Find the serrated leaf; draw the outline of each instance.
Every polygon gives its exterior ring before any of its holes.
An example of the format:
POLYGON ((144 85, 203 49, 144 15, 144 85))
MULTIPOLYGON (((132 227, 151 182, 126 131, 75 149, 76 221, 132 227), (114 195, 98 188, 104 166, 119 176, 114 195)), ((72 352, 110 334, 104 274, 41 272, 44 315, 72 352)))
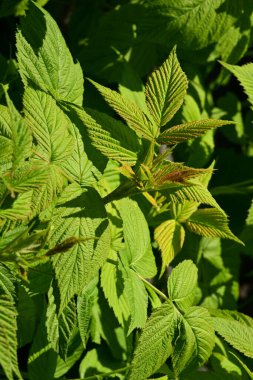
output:
POLYGON ((185 200, 192 201, 212 206, 223 212, 222 210, 216 201, 212 196, 210 192, 206 189, 206 187, 201 184, 195 184, 192 179, 192 183, 191 185, 182 187, 178 190, 172 194, 170 195, 171 201, 177 203, 177 202, 182 204, 185 200))
POLYGON ((60 166, 62 162, 66 160, 73 152, 73 139, 69 131, 69 126, 70 122, 61 109, 57 105, 55 100, 49 95, 37 89, 36 90, 30 87, 26 87, 23 100, 24 106, 25 119, 30 128, 37 143, 36 149, 38 149, 38 157, 45 161, 45 162, 58 164, 60 166))
POLYGON ((81 68, 79 63, 74 64, 72 57, 57 25, 48 12, 33 3, 30 3, 29 9, 21 23, 21 27, 17 34, 17 54, 20 74, 24 83, 26 86, 31 82, 38 87, 54 96, 56 99, 69 101, 78 105, 82 105, 83 85, 83 77, 81 68))
POLYGON ((77 313, 78 325, 82 342, 84 347, 86 347, 87 342, 88 338, 89 328, 90 321, 94 295, 93 294, 95 286, 97 281, 91 281, 83 290, 81 294, 78 296, 77 305, 77 313))
POLYGON ((8 293, 4 294, 0 289, 0 365, 3 369, 7 379, 12 380, 16 378, 22 379, 18 366, 17 353, 18 344, 17 343, 17 312, 13 300, 8 293))
POLYGON ((152 140, 156 132, 155 128, 152 124, 147 115, 136 105, 127 99, 122 96, 117 92, 101 85, 95 82, 90 80, 93 85, 94 85, 104 98, 109 105, 125 120, 130 128, 140 137, 142 137, 148 140, 152 140))
POLYGON ((209 237, 207 236, 214 237, 218 237, 230 239, 242 244, 242 243, 230 230, 228 224, 228 219, 226 215, 218 210, 211 208, 206 209, 200 209, 193 213, 189 219, 186 223, 187 228, 191 231, 199 235, 209 237))
POLYGON ((184 228, 174 219, 170 219, 162 223, 162 224, 155 228, 154 237, 158 245, 161 252, 162 258, 162 262, 161 275, 163 274, 166 268, 174 258, 177 253, 179 252, 183 245, 185 234, 184 228))
POLYGON ((228 319, 226 314, 219 317, 213 317, 213 324, 215 331, 227 341, 231 345, 237 350, 242 353, 246 356, 253 358, 253 327, 249 326, 241 317, 239 320, 233 319, 232 321, 233 315, 232 313, 229 317, 229 311, 227 311, 228 315, 228 319))
POLYGON ((111 251, 108 258, 114 261, 117 265, 107 262, 103 266, 101 272, 101 284, 106 298, 110 306, 113 310, 116 317, 121 325, 126 321, 130 315, 129 305, 126 294, 124 291, 125 282, 124 284, 124 275, 123 273, 125 269, 122 267, 121 263, 118 259, 116 252, 111 251))
POLYGON ((172 357, 172 361, 175 373, 187 372, 191 369, 198 368, 202 366, 207 361, 211 354, 215 343, 215 336, 211 321, 211 317, 206 309, 201 307, 190 307, 184 315, 180 315, 177 320, 178 328, 174 331, 180 335, 176 337, 175 345, 173 348, 172 357))
POLYGON ((134 356, 131 365, 128 380, 146 380, 147 378, 158 370, 170 355, 172 351, 170 332, 171 326, 173 322, 174 310, 172 303, 166 301, 162 306, 154 310, 145 325, 134 352, 134 356))
POLYGON ((146 291, 145 286, 142 281, 134 271, 128 268, 126 275, 124 272, 125 277, 124 286, 125 284, 124 292, 127 299, 130 312, 131 316, 130 324, 128 330, 128 335, 136 328, 142 328, 146 321, 147 317, 148 295, 146 291))
POLYGON ((12 176, 6 174, 2 177, 3 181, 7 188, 12 194, 15 192, 23 192, 38 188, 44 185, 44 183, 48 181, 48 172, 45 166, 33 164, 22 165, 22 168, 18 169, 14 172, 12 176))
POLYGON ((233 122, 224 120, 207 119, 205 120, 199 120, 171 127, 163 132, 156 140, 160 143, 170 145, 174 145, 191 139, 199 137, 205 134, 208 130, 223 126, 224 125, 233 124, 233 122))
POLYGON ((53 216, 51 223, 52 229, 49 238, 49 242, 52 247, 71 237, 75 237, 80 240, 71 249, 64 253, 54 256, 53 261, 57 283, 59 288, 61 299, 60 311, 64 308, 75 294, 79 294, 83 288, 92 278, 96 276, 99 269, 101 267, 109 253, 110 243, 110 237, 106 212, 102 200, 96 191, 91 188, 81 189, 78 185, 74 184, 66 188, 61 197, 62 205, 59 205, 53 216))
POLYGON ((170 206, 170 211, 174 219, 182 223, 185 222, 197 209, 199 204, 197 202, 189 201, 185 201, 182 203, 174 203, 172 202, 170 206))
POLYGON ((150 112, 153 117, 158 128, 168 123, 181 106, 185 97, 188 84, 186 76, 182 70, 178 61, 175 48, 171 52, 168 58, 159 69, 155 70, 149 77, 146 86, 146 101, 150 112))
POLYGON ((12 149, 11 159, 12 167, 13 172, 17 167, 21 166, 25 159, 31 155, 32 141, 32 137, 30 131, 25 122, 21 116, 16 109, 14 105, 9 97, 7 92, 5 92, 6 100, 7 103, 9 116, 4 115, 2 122, 8 129, 10 133, 12 149))
POLYGON ((120 137, 120 132, 116 133, 115 139, 112 132, 107 130, 108 129, 108 122, 112 127, 114 129, 124 127, 124 125, 118 121, 112 118, 107 115, 104 115, 98 112, 92 111, 90 116, 85 110, 76 109, 76 111, 82 121, 85 125, 88 131, 89 136, 91 139, 94 146, 104 155, 109 158, 117 161, 123 164, 131 165, 131 166, 135 164, 137 159, 137 152, 135 152, 125 147, 125 143, 121 140, 116 138, 120 137), (102 128, 104 123, 107 124, 107 129, 102 128), (99 123, 91 116, 94 116, 101 122, 99 123))
POLYGON ((24 220, 28 219, 32 212, 32 198, 33 192, 32 190, 18 195, 17 197, 14 201, 11 207, 6 209, 2 208, 0 211, 0 220, 3 219, 14 220, 12 221, 20 220, 24 220))
POLYGON ((151 247, 149 228, 146 220, 137 203, 129 198, 126 198, 119 201, 119 209, 123 222, 123 230, 126 247, 126 261, 128 266, 144 277, 149 278, 154 277, 156 273, 156 266, 151 247))
POLYGON ((74 148, 72 154, 63 162, 61 162, 61 167, 63 167, 68 176, 72 178, 76 181, 83 186, 89 186, 93 185, 97 181, 101 174, 99 173, 97 169, 92 162, 92 160, 89 160, 87 155, 84 149, 84 143, 81 135, 77 127, 72 123, 69 126, 69 130, 74 140, 73 144, 74 148))
POLYGON ((155 172, 153 175, 154 181, 154 186, 160 188, 164 188, 168 182, 169 185, 173 181, 178 184, 182 183, 183 184, 187 183, 187 180, 195 179, 202 175, 207 175, 205 174, 211 170, 207 169, 197 169, 186 166, 178 163, 168 161, 155 172))
POLYGON ((177 265, 172 271, 168 279, 168 284, 167 282, 169 296, 171 299, 177 306, 180 310, 185 311, 192 305, 194 300, 197 284, 197 274, 198 270, 194 263, 190 260, 185 260, 177 265))
POLYGON ((7 295, 10 299, 15 297, 15 278, 8 267, 7 267, 2 263, 0 263, 0 292, 2 292, 7 295))
POLYGON ((221 62, 222 65, 236 76, 243 88, 245 92, 248 97, 248 99, 253 107, 253 63, 249 63, 242 66, 238 66, 229 64, 224 62, 221 62))

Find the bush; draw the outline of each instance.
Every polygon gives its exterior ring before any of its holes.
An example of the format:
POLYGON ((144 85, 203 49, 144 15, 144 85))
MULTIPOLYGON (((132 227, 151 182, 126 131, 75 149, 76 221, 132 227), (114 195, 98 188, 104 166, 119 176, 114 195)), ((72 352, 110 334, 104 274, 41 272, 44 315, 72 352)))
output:
POLYGON ((111 0, 59 2, 52 0, 43 8, 47 1, 7 1, 0 3, 0 15, 10 41, 13 37, 16 17, 21 17, 16 36, 16 57, 9 60, 3 43, 0 57, 1 73, 0 138, 1 148, 0 277, 0 379, 94 379, 110 378, 134 380, 157 379, 253 379, 253 320, 249 314, 250 300, 247 291, 251 285, 253 206, 250 207, 252 188, 252 113, 248 104, 253 105, 253 63, 236 65, 243 57, 245 63, 251 54, 253 15, 253 3, 223 0, 208 3, 196 1, 126 0, 119 4, 111 0), (235 81, 236 76, 248 98, 235 81), (71 53, 62 34, 66 35, 71 53), (89 76, 84 82, 83 72, 89 76))

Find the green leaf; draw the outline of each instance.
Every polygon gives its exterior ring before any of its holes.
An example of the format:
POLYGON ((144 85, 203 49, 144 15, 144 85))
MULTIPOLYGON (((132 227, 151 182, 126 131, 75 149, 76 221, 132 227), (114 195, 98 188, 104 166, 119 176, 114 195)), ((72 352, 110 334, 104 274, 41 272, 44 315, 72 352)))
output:
POLYGON ((53 247, 68 238, 77 238, 77 243, 65 253, 54 255, 53 260, 53 265, 55 270, 55 274, 61 297, 61 302, 60 311, 64 308, 75 294, 79 294, 87 283, 97 275, 99 268, 101 267, 109 253, 110 243, 110 236, 106 212, 102 200, 96 191, 91 188, 81 189, 78 185, 74 184, 67 187, 63 193, 51 221, 51 232, 49 238, 50 246, 53 247))
POLYGON ((150 278, 155 276, 156 272, 156 266, 154 257, 152 252, 148 225, 137 203, 129 198, 126 198, 118 201, 120 213, 123 221, 123 230, 126 249, 120 253, 120 258, 122 262, 124 269, 122 272, 124 279, 124 293, 128 303, 128 307, 131 315, 131 319, 128 334, 136 327, 143 327, 147 317, 147 313, 148 295, 144 285, 140 277, 150 278))
POLYGON ((106 298, 110 306, 113 310, 116 317, 121 325, 124 325, 124 321, 127 321, 130 315, 129 304, 126 292, 124 292, 125 285, 124 276, 124 272, 125 270, 121 263, 118 259, 117 252, 111 251, 108 257, 108 259, 112 260, 117 264, 115 265, 109 262, 107 262, 103 265, 101 273, 101 284, 106 298))
POLYGON ((67 174, 69 178, 72 178, 82 186, 90 186, 96 182, 97 182, 97 170, 94 166, 92 162, 88 158, 86 153, 84 149, 84 144, 80 133, 77 127, 72 123, 69 126, 69 130, 74 140, 73 143, 74 148, 72 153, 65 161, 61 162, 61 166, 67 174))
MULTIPOLYGON (((171 197, 172 202, 183 204, 185 200, 189 201, 193 201, 201 204, 201 203, 212 206, 223 212, 222 210, 216 201, 212 196, 210 192, 201 183, 195 184, 193 179, 192 181, 191 179, 191 185, 187 186, 185 186, 181 188, 169 196, 171 197)), ((198 179, 201 178, 200 176, 198 179)))
POLYGON ((197 283, 197 268, 194 263, 190 260, 185 260, 177 265, 172 271, 168 279, 168 294, 171 299, 177 306, 180 310, 185 311, 192 305, 194 300, 196 291, 197 283))
POLYGON ((16 170, 11 177, 7 175, 3 176, 3 181, 9 191, 13 194, 16 192, 25 192, 30 190, 39 188, 45 184, 48 180, 48 173, 47 169, 45 165, 33 164, 22 165, 22 168, 16 170))
POLYGON ((9 97, 7 92, 5 92, 6 99, 8 107, 9 116, 3 115, 3 119, 1 121, 8 129, 10 131, 12 144, 12 153, 11 157, 12 167, 13 172, 17 167, 21 166, 25 159, 31 155, 32 141, 32 137, 30 131, 25 122, 21 116, 16 109, 9 97))
POLYGON ((141 335, 139 339, 135 350, 133 360, 131 364, 128 380, 146 380, 151 375, 157 371, 171 354, 172 350, 170 332, 171 326, 173 322, 174 308, 171 302, 165 302, 162 306, 154 310, 144 327, 141 335))
POLYGON ((2 208, 0 211, 0 220, 3 219, 14 220, 12 221, 21 220, 25 220, 29 218, 29 217, 32 213, 32 197, 33 193, 32 190, 18 195, 17 197, 14 201, 11 208, 5 208, 7 209, 2 208))
POLYGON ((243 244, 230 230, 228 224, 228 219, 226 215, 218 210, 211 208, 206 209, 200 209, 193 213, 189 219, 186 223, 187 228, 191 231, 199 235, 209 237, 207 236, 214 237, 218 237, 230 239, 242 244, 243 244))
POLYGON ((92 281, 83 289, 82 293, 78 296, 77 307, 77 311, 78 325, 83 345, 85 348, 87 343, 89 331, 89 327, 94 294, 93 294, 95 285, 96 286, 96 282, 92 281))
POLYGON ((176 144, 195 138, 199 137, 205 134, 208 130, 216 128, 224 125, 233 124, 233 122, 224 120, 207 119, 205 120, 199 120, 171 127, 163 132, 157 139, 158 142, 163 144, 172 145, 176 144))
POLYGON ((146 87, 146 95, 147 105, 152 116, 158 128, 168 123, 181 106, 185 97, 188 84, 186 76, 182 70, 178 61, 175 48, 171 52, 168 58, 161 67, 153 72, 148 79, 146 87))
POLYGON ((31 82, 44 91, 49 93, 59 100, 64 100, 81 105, 83 92, 83 77, 81 68, 78 63, 75 64, 58 27, 56 23, 48 13, 43 9, 31 2, 28 11, 21 24, 21 27, 17 34, 17 54, 20 74, 26 87, 31 82))
POLYGON ((148 295, 144 285, 142 281, 134 271, 128 268, 126 275, 124 272, 123 274, 125 278, 124 285, 124 292, 127 299, 128 304, 131 316, 130 324, 128 330, 128 335, 136 328, 142 328, 146 321, 147 317, 148 295))
POLYGON ((0 365, 3 369, 7 379, 9 380, 13 380, 17 377, 18 379, 22 379, 21 375, 18 368, 17 351, 18 346, 17 341, 17 312, 12 297, 8 293, 6 294, 0 290, 0 365))
POLYGON ((215 315, 214 313, 213 321, 213 325, 216 332, 221 336, 232 346, 237 350, 242 353, 246 356, 253 358, 253 319, 241 313, 237 313, 229 311, 222 311, 215 315))
POLYGON ((26 87, 23 100, 24 106, 25 119, 31 130, 37 142, 36 149, 38 152, 38 157, 48 163, 53 163, 61 166, 61 163, 65 161, 73 152, 73 138, 69 131, 69 126, 70 122, 61 109, 57 105, 55 100, 49 95, 37 89, 36 90, 30 87, 26 87))
POLYGON ((0 263, 0 291, 4 292, 10 299, 15 297, 15 278, 11 272, 8 267, 7 267, 2 263, 0 263))
POLYGON ((122 132, 120 132, 120 129, 125 129, 125 125, 118 121, 105 114, 100 113, 96 111, 88 111, 93 116, 91 116, 85 111, 77 108, 76 111, 82 121, 85 125, 88 131, 88 134, 94 146, 104 155, 109 158, 117 161, 121 163, 133 166, 136 162, 137 158, 137 152, 126 144, 125 141, 127 141, 127 133, 125 133, 126 139, 122 139, 122 132))
POLYGON ((245 92, 248 97, 248 99, 253 107, 253 63, 246 64, 242 66, 231 65, 227 63, 223 62, 221 62, 222 65, 237 77, 245 92))
POLYGON ((126 257, 124 261, 135 271, 146 278, 151 278, 155 276, 156 272, 156 266, 154 257, 152 252, 148 224, 141 210, 136 202, 128 198, 118 201, 120 213, 123 221, 123 230, 126 248, 126 257))
POLYGON ((215 343, 215 336, 211 321, 211 317, 206 309, 199 307, 190 307, 185 314, 178 317, 177 322, 179 327, 174 331, 180 335, 175 335, 175 345, 173 348, 172 357, 172 361, 175 373, 187 372, 191 369, 200 367, 207 361, 211 354, 215 343))
POLYGON ((139 107, 127 99, 122 96, 117 92, 101 85, 95 82, 90 80, 93 85, 94 85, 104 98, 109 105, 125 120, 130 128, 140 137, 142 137, 148 140, 152 140, 156 132, 156 131, 149 118, 139 107))
POLYGON ((162 262, 161 275, 163 274, 166 268, 174 258, 177 253, 179 252, 183 245, 185 234, 184 228, 174 219, 169 219, 157 227, 155 229, 154 233, 154 237, 156 241, 161 252, 162 258, 162 262))

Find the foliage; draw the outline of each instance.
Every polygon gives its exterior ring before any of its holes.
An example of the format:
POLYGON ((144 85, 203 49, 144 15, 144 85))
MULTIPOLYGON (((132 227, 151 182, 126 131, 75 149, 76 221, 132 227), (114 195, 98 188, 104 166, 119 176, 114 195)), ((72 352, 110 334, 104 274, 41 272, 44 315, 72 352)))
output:
POLYGON ((252 42, 253 7, 250 1, 151 0, 124 0, 120 5, 111 0, 61 3, 56 1, 1 1, 0 17, 11 22, 21 16, 17 29, 15 58, 9 59, 1 49, 0 135, 0 379, 83 379, 110 378, 134 380, 158 379, 252 379, 253 318, 238 307, 239 257, 252 258, 252 175, 248 169, 252 163, 252 116, 253 92, 252 63, 238 66, 239 59, 250 55, 249 47, 252 42), (240 101, 240 88, 236 93, 227 91, 230 85, 229 71, 237 77, 247 96, 247 101, 240 101), (224 149, 229 142, 233 148, 224 149))

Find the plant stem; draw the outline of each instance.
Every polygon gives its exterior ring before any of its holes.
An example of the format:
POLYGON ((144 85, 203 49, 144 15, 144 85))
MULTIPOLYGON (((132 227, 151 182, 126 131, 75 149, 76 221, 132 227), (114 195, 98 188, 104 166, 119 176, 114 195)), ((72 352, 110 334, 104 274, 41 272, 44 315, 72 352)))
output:
POLYGON ((83 378, 79 378, 71 379, 69 380, 99 380, 103 378, 114 374, 125 372, 129 367, 127 365, 126 367, 120 368, 116 370, 109 372, 95 375, 83 378))
POLYGON ((167 301, 168 299, 168 297, 162 292, 153 285, 148 281, 136 272, 135 272, 138 276, 145 284, 146 285, 151 288, 154 292, 162 298, 167 301))

